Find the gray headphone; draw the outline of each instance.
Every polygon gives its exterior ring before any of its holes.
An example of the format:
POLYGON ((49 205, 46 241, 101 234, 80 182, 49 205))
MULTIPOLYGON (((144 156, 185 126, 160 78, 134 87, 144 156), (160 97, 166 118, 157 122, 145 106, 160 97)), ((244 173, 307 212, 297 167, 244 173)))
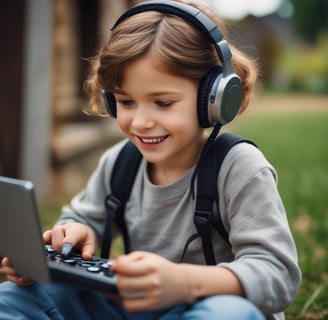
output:
MULTIPOLYGON (((178 16, 188 21, 200 29, 215 47, 217 54, 222 66, 217 66, 211 69, 205 77, 201 79, 198 91, 197 108, 199 122, 201 127, 205 128, 213 126, 218 123, 223 125, 233 120, 239 111, 242 99, 242 86, 240 78, 234 71, 231 61, 232 54, 227 42, 223 39, 223 35, 215 23, 199 10, 191 6, 177 2, 166 0, 157 1, 153 0, 137 5, 133 7, 120 16, 114 25, 112 30, 128 17, 147 11, 156 11, 170 14, 178 16)), ((108 112, 112 117, 116 117, 116 101, 112 92, 101 90, 105 103, 108 112)))

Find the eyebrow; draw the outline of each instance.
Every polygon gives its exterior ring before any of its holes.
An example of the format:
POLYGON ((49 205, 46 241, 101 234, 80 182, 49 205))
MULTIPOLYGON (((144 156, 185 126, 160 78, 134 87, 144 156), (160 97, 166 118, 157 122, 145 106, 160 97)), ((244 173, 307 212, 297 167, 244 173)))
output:
POLYGON ((127 93, 126 93, 120 88, 115 88, 113 91, 113 93, 125 95, 127 95, 127 93))
MULTIPOLYGON (((168 95, 179 95, 180 93, 181 92, 169 91, 160 91, 151 93, 150 94, 149 96, 154 97, 170 94, 168 95)), ((120 94, 129 96, 129 94, 125 92, 125 91, 120 88, 117 88, 113 90, 114 95, 115 94, 120 94)))

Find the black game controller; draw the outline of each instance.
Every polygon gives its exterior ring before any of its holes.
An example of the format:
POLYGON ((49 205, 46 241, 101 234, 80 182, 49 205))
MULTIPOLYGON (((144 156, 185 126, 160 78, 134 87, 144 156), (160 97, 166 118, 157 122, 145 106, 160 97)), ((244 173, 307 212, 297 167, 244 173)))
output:
POLYGON ((105 259, 94 256, 91 260, 84 260, 81 255, 75 252, 72 252, 66 255, 61 254, 57 252, 49 246, 45 246, 45 253, 48 261, 48 265, 52 281, 80 287, 84 289, 99 291, 112 294, 119 294, 116 285, 116 277, 111 268, 111 264, 110 260, 105 259))

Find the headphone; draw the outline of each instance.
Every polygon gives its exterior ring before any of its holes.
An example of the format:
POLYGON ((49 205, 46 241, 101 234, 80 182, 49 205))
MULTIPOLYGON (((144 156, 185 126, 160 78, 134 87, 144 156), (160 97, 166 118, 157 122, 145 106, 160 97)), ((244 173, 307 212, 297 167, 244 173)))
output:
MULTIPOLYGON (((121 15, 115 23, 111 30, 116 28, 122 21, 136 14, 148 11, 157 11, 178 16, 198 27, 215 47, 219 59, 222 64, 222 67, 218 65, 212 68, 205 77, 201 79, 198 91, 197 102, 197 110, 199 123, 201 127, 206 128, 214 126, 218 123, 223 125, 233 120, 239 111, 242 99, 242 86, 240 78, 234 71, 231 61, 232 54, 227 42, 223 38, 223 34, 213 21, 200 11, 194 7, 181 3, 168 0, 154 0, 139 4, 133 7, 121 15)), ((113 93, 102 89, 101 92, 104 98, 105 104, 108 112, 112 117, 116 117, 116 101, 113 93)))

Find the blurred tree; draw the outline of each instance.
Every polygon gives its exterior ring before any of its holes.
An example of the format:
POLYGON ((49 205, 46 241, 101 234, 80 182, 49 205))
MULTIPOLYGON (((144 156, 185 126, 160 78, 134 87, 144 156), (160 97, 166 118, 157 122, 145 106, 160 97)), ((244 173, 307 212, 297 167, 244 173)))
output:
POLYGON ((292 18, 296 31, 306 40, 311 43, 315 43, 319 34, 323 32, 323 31, 328 32, 328 0, 291 0, 294 8, 294 13, 292 18))

